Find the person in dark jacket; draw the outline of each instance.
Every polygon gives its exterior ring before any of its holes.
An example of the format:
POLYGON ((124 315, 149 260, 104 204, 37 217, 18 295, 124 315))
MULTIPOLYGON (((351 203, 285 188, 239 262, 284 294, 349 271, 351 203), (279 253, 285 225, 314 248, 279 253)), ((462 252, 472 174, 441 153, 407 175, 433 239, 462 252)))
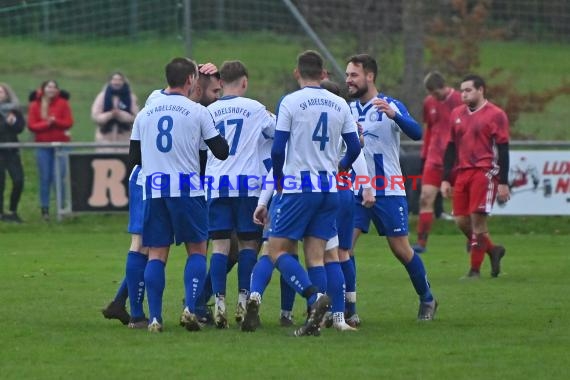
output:
MULTIPOLYGON (((0 148, 0 220, 7 222, 12 222, 21 223, 22 221, 17 213, 18 204, 23 190, 24 176, 19 150, 16 148, 0 148), (10 175, 12 182, 12 189, 10 197, 9 213, 4 214, 4 193, 6 178, 6 172, 10 175)), ((25 121, 20 108, 19 100, 9 85, 0 82, 0 143, 18 142, 18 136, 23 130, 25 125, 25 121)))
MULTIPOLYGON (((69 94, 64 91, 60 91, 58 84, 53 80, 48 80, 42 84, 40 88, 30 96, 30 103, 28 113, 28 127, 35 135, 35 142, 69 142, 71 137, 69 131, 73 124, 72 112, 68 102, 69 94)), ((37 148, 37 161, 40 180, 40 203, 43 220, 49 220, 49 211, 50 189, 54 182, 55 170, 55 149, 50 147, 37 148)), ((60 168, 60 180, 62 191, 60 200, 63 205, 63 195, 65 172, 65 159, 61 156, 58 164, 60 168)))

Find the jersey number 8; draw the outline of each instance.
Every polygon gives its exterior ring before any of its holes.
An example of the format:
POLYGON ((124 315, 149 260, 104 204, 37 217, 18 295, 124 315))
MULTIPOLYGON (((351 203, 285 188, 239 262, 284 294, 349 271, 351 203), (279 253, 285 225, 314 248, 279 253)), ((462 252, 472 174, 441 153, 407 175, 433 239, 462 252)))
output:
POLYGON ((159 119, 157 126, 158 130, 158 134, 156 140, 156 144, 157 148, 160 152, 165 153, 169 152, 172 148, 172 144, 173 142, 171 133, 173 126, 173 120, 171 116, 164 116, 159 119))

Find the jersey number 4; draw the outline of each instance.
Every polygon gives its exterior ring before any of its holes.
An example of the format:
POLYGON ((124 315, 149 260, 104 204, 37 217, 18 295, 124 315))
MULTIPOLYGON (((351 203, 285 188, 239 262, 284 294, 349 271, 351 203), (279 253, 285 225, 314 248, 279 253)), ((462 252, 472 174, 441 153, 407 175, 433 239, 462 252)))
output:
POLYGON ((327 142, 329 141, 328 132, 328 114, 324 111, 320 116, 312 136, 312 141, 320 142, 320 151, 324 150, 327 142))
POLYGON ((226 121, 222 120, 215 126, 218 131, 222 137, 226 138, 225 133, 226 122, 228 126, 235 125, 235 130, 233 138, 230 146, 229 155, 235 155, 238 146, 243 124, 243 119, 232 119, 226 121))

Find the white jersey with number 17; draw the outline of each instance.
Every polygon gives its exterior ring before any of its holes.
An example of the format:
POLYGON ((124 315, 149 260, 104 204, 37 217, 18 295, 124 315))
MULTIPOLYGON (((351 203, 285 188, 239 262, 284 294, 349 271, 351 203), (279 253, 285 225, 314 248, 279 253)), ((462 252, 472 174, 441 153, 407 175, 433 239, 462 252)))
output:
POLYGON ((227 160, 219 160, 209 151, 206 169, 206 177, 212 176, 213 181, 207 181, 210 188, 209 194, 212 198, 223 197, 237 197, 258 196, 260 191, 261 177, 265 172, 261 170, 260 155, 261 139, 272 138, 275 131, 275 120, 261 103, 249 98, 234 96, 224 96, 207 107, 214 119, 218 131, 229 143, 229 156, 227 160))

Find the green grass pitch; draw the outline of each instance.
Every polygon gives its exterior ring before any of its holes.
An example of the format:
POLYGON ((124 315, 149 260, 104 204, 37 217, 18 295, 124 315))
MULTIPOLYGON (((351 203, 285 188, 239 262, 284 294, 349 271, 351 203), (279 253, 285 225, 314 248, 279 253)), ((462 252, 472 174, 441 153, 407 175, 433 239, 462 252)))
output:
MULTIPOLYGON (((495 234, 494 240, 507 246, 502 275, 497 279, 490 279, 488 259, 484 264, 481 280, 459 280, 468 268, 468 257, 464 250, 464 241, 449 222, 438 221, 435 228, 442 233, 431 236, 429 253, 423 256, 434 292, 441 304, 435 321, 421 324, 416 321, 417 299, 404 268, 391 256, 383 239, 373 235, 364 236, 357 248, 358 294, 358 312, 364 322, 357 333, 347 333, 325 330, 320 337, 295 338, 288 336, 289 330, 278 326, 279 299, 277 275, 268 290, 261 308, 262 326, 256 333, 242 333, 234 323, 228 330, 207 329, 197 333, 188 332, 178 325, 183 288, 182 277, 185 253, 180 247, 174 249, 168 264, 164 308, 165 332, 157 336, 142 330, 129 330, 118 322, 103 319, 99 311, 112 297, 123 275, 129 236, 124 232, 125 216, 87 216, 70 219, 61 224, 30 223, 20 226, 0 225, 2 263, 0 267, 1 329, 0 373, 3 379, 52 378, 171 378, 184 376, 195 379, 309 378, 404 379, 476 379, 565 378, 565 363, 570 345, 570 305, 568 301, 570 258, 565 248, 570 244, 568 234, 495 234)), ((231 312, 236 299, 235 270, 228 279, 228 305, 231 312)), ((297 296, 294 313, 298 323, 303 319, 304 300, 297 296)))

